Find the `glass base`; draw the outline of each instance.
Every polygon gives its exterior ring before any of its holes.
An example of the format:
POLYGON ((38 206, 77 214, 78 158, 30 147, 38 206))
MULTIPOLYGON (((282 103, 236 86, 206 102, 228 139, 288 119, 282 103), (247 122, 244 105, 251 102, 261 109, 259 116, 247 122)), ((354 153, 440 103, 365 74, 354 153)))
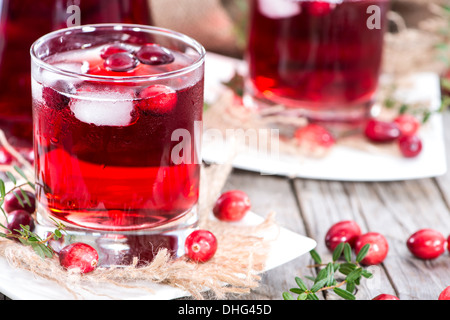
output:
MULTIPOLYGON (((77 242, 83 242, 95 248, 99 255, 99 266, 103 267, 120 266, 125 266, 133 264, 137 258, 137 267, 143 266, 151 262, 160 249, 167 249, 170 254, 173 258, 181 257, 185 254, 184 247, 185 239, 198 225, 197 205, 179 219, 167 225, 156 228, 131 231, 119 231, 121 232, 92 230, 76 227, 52 217, 55 220, 64 224, 66 228, 63 239, 56 241, 52 241, 51 246, 56 251, 69 244, 77 242)), ((35 233, 36 233, 42 238, 46 238, 48 233, 55 231, 55 224, 49 217, 48 212, 38 205, 35 233)))
POLYGON ((283 101, 278 103, 264 98, 256 97, 249 93, 244 94, 244 105, 257 113, 275 115, 270 112, 270 108, 274 108, 275 111, 279 109, 275 107, 282 105, 286 107, 284 110, 275 112, 277 116, 291 117, 306 118, 308 121, 324 125, 334 132, 339 134, 343 134, 361 129, 369 118, 374 117, 380 112, 380 107, 371 100, 363 103, 343 106, 335 105, 330 106, 322 105, 321 106, 309 104, 305 102, 295 101, 283 101))

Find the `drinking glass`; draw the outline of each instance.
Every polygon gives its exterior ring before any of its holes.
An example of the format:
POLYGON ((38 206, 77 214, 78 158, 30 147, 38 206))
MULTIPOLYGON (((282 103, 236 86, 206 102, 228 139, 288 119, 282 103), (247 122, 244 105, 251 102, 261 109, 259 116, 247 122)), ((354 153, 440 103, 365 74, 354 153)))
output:
MULTIPOLYGON (((99 24, 64 29, 42 36, 32 47, 32 85, 37 208, 39 225, 51 225, 50 218, 60 221, 78 236, 99 234, 84 242, 94 241, 101 253, 108 247, 121 243, 121 256, 140 255, 161 245, 167 246, 177 255, 183 249, 177 245, 184 235, 197 225, 197 205, 199 193, 201 124, 203 107, 204 49, 200 44, 185 35, 164 29, 140 25, 116 24, 99 24)), ((117 252, 103 254, 117 260, 117 252)))
POLYGON ((386 27, 386 15, 388 11, 389 0, 261 0, 250 0, 250 21, 248 43, 246 57, 249 67, 249 73, 246 83, 246 102, 252 107, 259 109, 275 105, 284 105, 290 114, 306 117, 313 121, 323 121, 333 123, 357 123, 367 118, 371 113, 378 82, 382 60, 383 40, 386 27))

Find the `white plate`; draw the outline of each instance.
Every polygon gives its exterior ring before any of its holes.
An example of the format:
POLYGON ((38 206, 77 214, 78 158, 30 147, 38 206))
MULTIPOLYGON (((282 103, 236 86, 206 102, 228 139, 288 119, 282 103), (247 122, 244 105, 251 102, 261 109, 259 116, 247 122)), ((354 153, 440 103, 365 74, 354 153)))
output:
MULTIPOLYGON (((340 145, 335 146, 329 155, 320 159, 299 159, 291 155, 281 154, 276 157, 272 157, 248 150, 237 155, 233 162, 233 166, 237 168, 261 173, 304 178, 341 181, 394 181, 433 177, 443 175, 447 171, 442 116, 436 113, 430 119, 428 125, 421 129, 420 134, 423 144, 423 149, 420 155, 413 159, 407 159, 400 156, 383 153, 371 153, 340 145)), ((241 61, 208 52, 206 62, 205 81, 206 101, 211 103, 217 99, 224 88, 221 83, 231 79, 236 69, 245 74, 245 64, 241 61)), ((408 91, 398 93, 410 102, 419 101, 430 101, 433 110, 439 108, 441 100, 439 78, 435 73, 421 73, 415 75, 411 78, 413 85, 408 91)), ((204 142, 202 154, 204 161, 214 163, 222 163, 230 157, 229 150, 233 149, 221 143, 210 143, 204 142)))
MULTIPOLYGON (((0 292, 12 299, 17 300, 60 300, 75 299, 73 295, 53 281, 34 276, 30 272, 18 269, 12 268, 4 258, 0 258, 0 292)), ((121 288, 111 285, 91 283, 86 290, 82 287, 75 289, 82 299, 97 300, 109 299, 140 300, 161 300, 172 299, 189 296, 189 293, 182 290, 165 285, 153 284, 145 284, 147 288, 152 289, 153 293, 146 290, 135 288, 121 288)), ((263 235, 269 239, 275 239, 271 244, 266 265, 264 271, 270 270, 290 261, 310 251, 316 246, 316 242, 311 239, 295 233, 284 228, 275 228, 263 235), (289 246, 289 250, 284 249, 289 246)), ((252 225, 260 224, 264 219, 259 216, 251 212, 246 215, 243 221, 235 224, 252 225)))

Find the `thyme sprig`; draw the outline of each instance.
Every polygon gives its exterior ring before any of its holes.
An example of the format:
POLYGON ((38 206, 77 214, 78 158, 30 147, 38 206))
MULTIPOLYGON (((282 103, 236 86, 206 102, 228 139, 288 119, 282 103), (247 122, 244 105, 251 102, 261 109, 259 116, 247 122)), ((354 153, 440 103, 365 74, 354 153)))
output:
POLYGON ((371 244, 366 244, 358 253, 354 261, 351 246, 347 243, 341 243, 334 249, 331 262, 324 264, 319 254, 314 250, 309 251, 312 258, 316 264, 308 267, 320 268, 320 270, 315 278, 307 276, 305 278, 313 282, 311 286, 307 286, 304 280, 299 277, 295 277, 296 287, 289 289, 289 292, 283 292, 282 296, 284 300, 295 300, 292 294, 297 294, 297 300, 319 300, 317 293, 331 290, 338 296, 347 300, 356 300, 355 293, 357 287, 360 283, 362 278, 370 279, 374 275, 360 265, 360 263, 368 253, 371 244), (346 277, 342 280, 338 280, 338 272, 346 277), (345 262, 339 263, 338 261, 343 254, 345 262))
MULTIPOLYGON (((52 258, 55 252, 48 246, 48 242, 53 239, 57 240, 63 237, 63 233, 65 230, 65 226, 61 223, 51 218, 50 218, 55 224, 55 230, 49 233, 46 238, 42 238, 31 230, 29 226, 25 225, 20 225, 20 229, 11 230, 0 222, 0 227, 6 230, 0 233, 0 237, 10 240, 17 240, 24 245, 31 246, 34 251, 42 258, 52 258), (16 230, 16 234, 12 232, 16 230)), ((9 180, 13 183, 13 187, 8 191, 6 191, 6 185, 4 180, 0 179, 0 209, 7 222, 8 220, 8 216, 3 207, 6 195, 12 194, 15 196, 21 206, 23 207, 27 204, 31 207, 31 200, 24 190, 25 187, 29 187, 35 190, 35 184, 29 180, 20 167, 14 166, 15 173, 22 177, 26 181, 19 183, 14 173, 8 172, 5 173, 9 180)))

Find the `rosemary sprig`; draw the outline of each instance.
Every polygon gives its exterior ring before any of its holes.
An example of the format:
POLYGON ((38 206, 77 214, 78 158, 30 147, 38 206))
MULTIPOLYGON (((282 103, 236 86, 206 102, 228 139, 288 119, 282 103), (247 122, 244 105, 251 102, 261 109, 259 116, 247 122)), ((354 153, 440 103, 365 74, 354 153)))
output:
POLYGON ((313 282, 311 286, 307 286, 304 280, 299 277, 295 277, 295 281, 297 286, 282 294, 284 300, 295 300, 292 293, 297 294, 297 300, 319 300, 317 293, 331 290, 337 295, 347 300, 355 300, 356 298, 354 294, 356 290, 357 285, 360 285, 361 278, 371 278, 373 275, 359 264, 368 253, 370 247, 369 243, 363 247, 357 255, 354 262, 351 246, 347 243, 340 243, 333 252, 332 261, 324 265, 322 259, 318 253, 314 250, 310 251, 311 257, 316 264, 309 267, 321 268, 316 277, 304 277, 313 282), (342 280, 338 280, 336 275, 338 272, 346 277, 342 280), (345 262, 341 263, 338 262, 343 253, 345 262))
MULTIPOLYGON (((0 232, 0 237, 12 240, 17 240, 24 245, 31 246, 34 251, 42 258, 52 258, 55 252, 48 246, 48 242, 53 239, 57 240, 61 238, 66 227, 61 223, 51 218, 55 225, 55 230, 52 232, 44 239, 30 230, 29 226, 20 225, 20 229, 11 230, 7 227, 0 223, 0 227, 4 228, 6 232, 0 232), (16 234, 12 232, 16 230, 16 234)), ((26 204, 31 205, 31 200, 25 192, 23 188, 27 186, 32 188, 34 191, 35 187, 33 182, 29 181, 23 171, 18 167, 14 165, 14 169, 18 175, 19 175, 26 181, 19 184, 15 175, 10 172, 6 172, 6 175, 13 184, 13 188, 6 192, 6 185, 4 180, 0 179, 0 209, 7 222, 8 220, 8 216, 3 207, 6 195, 12 194, 16 197, 19 203, 23 208, 26 204)))

